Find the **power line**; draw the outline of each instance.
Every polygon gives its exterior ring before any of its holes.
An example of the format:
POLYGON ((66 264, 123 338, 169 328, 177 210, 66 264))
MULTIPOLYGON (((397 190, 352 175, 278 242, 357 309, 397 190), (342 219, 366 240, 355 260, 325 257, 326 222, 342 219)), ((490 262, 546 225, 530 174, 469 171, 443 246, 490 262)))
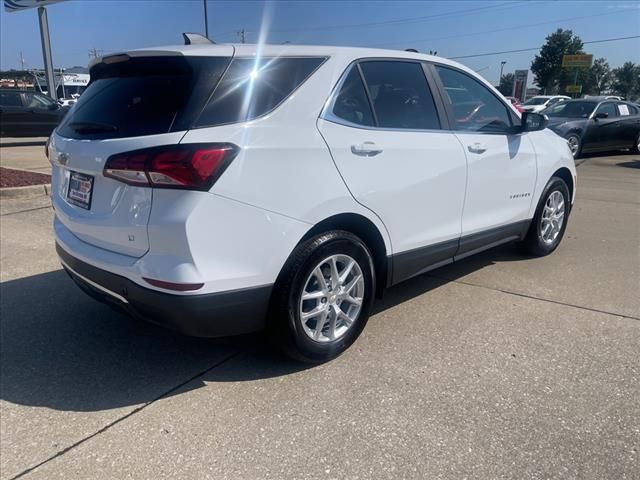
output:
MULTIPOLYGON (((540 50, 540 46, 536 47, 526 48, 521 49, 502 51, 460 56, 448 57, 446 58, 453 59, 461 59, 477 57, 496 55, 504 54, 509 53, 515 53, 540 50)), ((621 37, 598 40, 588 41, 581 42, 584 44, 590 44, 601 43, 631 39, 640 38, 640 35, 635 35, 633 36, 621 37)))
MULTIPOLYGON (((496 5, 492 5, 468 9, 463 9, 437 14, 389 20, 384 21, 342 25, 329 25, 313 27, 269 30, 269 33, 286 33, 300 31, 311 31, 368 27, 397 24, 410 23, 419 23, 426 20, 440 18, 444 18, 454 16, 462 16, 485 10, 502 8, 506 8, 518 5, 530 5, 544 3, 544 1, 538 1, 534 2, 522 0, 507 2, 496 5)), ((257 30, 247 30, 247 32, 257 33, 257 30)), ((226 32, 229 33, 236 33, 234 32, 226 32)))
POLYGON ((456 38, 466 37, 491 33, 507 31, 544 25, 553 24, 557 22, 561 22, 585 19, 596 17, 600 17, 608 15, 627 13, 623 10, 618 10, 609 12, 583 16, 558 19, 548 21, 529 24, 519 25, 497 29, 488 30, 488 31, 475 32, 457 35, 453 35, 442 37, 436 37, 404 41, 398 41, 387 43, 373 45, 376 46, 383 46, 401 44, 411 44, 419 42, 435 41, 456 38))

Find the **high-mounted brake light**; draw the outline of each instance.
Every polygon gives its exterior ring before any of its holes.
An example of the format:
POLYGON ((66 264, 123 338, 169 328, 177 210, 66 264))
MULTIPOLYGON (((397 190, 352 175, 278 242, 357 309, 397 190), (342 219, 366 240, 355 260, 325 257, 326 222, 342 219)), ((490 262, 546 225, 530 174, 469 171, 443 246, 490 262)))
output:
POLYGON ((217 144, 184 144, 156 147, 117 154, 108 158, 104 168, 103 176, 112 178, 131 185, 140 186, 151 186, 157 188, 167 188, 188 189, 205 191, 209 189, 222 174, 237 154, 239 148, 232 144, 217 144))

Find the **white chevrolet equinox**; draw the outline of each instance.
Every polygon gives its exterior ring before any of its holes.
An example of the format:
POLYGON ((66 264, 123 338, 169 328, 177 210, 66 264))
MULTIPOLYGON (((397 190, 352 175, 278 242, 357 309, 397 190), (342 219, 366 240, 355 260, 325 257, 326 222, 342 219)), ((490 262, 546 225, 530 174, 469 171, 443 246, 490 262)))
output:
POLYGON ((47 149, 53 167, 52 192, 57 250, 64 268, 85 293, 134 315, 191 335, 208 336, 232 335, 266 330, 290 356, 318 363, 336 357, 353 343, 366 324, 374 300, 386 287, 502 243, 517 240, 532 256, 552 253, 563 237, 576 189, 575 165, 565 140, 545 128, 545 117, 534 113, 519 115, 491 85, 468 68, 446 59, 409 52, 320 46, 191 44, 126 52, 103 57, 92 64, 90 86, 50 138, 47 149))

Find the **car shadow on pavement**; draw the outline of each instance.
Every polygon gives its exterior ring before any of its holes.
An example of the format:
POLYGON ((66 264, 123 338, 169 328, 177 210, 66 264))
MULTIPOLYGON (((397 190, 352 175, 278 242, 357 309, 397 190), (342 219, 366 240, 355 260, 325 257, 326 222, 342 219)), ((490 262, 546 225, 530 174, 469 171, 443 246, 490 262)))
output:
MULTIPOLYGON (((240 352, 264 351, 262 336, 255 335, 218 339, 206 339, 183 336, 149 323, 134 320, 91 299, 78 289, 62 270, 0 283, 0 362, 2 369, 0 380, 0 399, 16 404, 45 407, 66 411, 96 411, 146 403, 173 392, 174 388, 189 379, 188 388, 196 389, 203 385, 203 379, 198 375, 240 352)), ((308 367, 266 351, 262 357, 272 367, 268 370, 241 372, 248 379, 274 375, 285 375, 308 367)))
MULTIPOLYGON (((304 370, 313 366, 292 361, 275 352, 261 335, 216 339, 186 337, 148 323, 131 319, 89 298, 76 287, 63 271, 59 270, 0 283, 0 361, 2 368, 0 379, 0 399, 15 404, 44 407, 64 411, 97 411, 142 404, 204 386, 204 382, 248 381, 286 375, 304 370)), ((515 261, 521 259, 511 246, 489 251, 459 265, 454 270, 445 268, 412 279, 388 290, 383 299, 376 302, 373 313, 379 313, 458 278, 470 272, 499 261, 515 261)))
POLYGON ((616 164, 617 166, 629 168, 640 169, 640 160, 630 160, 632 161, 621 162, 616 164))

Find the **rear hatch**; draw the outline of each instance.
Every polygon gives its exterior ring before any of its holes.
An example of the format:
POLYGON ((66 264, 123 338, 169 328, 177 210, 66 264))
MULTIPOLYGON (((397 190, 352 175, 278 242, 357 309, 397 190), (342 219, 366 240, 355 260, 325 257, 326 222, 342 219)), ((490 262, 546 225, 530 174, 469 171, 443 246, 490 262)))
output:
POLYGON ((49 147, 49 157, 53 166, 52 195, 57 217, 73 234, 86 242, 105 249, 135 257, 143 256, 150 249, 147 228, 152 202, 153 188, 128 184, 103 175, 106 160, 113 155, 145 148, 178 144, 197 116, 226 69, 233 55, 233 46, 215 46, 215 56, 184 55, 179 52, 154 51, 134 52, 106 57, 91 68, 91 83, 53 135, 49 147))

